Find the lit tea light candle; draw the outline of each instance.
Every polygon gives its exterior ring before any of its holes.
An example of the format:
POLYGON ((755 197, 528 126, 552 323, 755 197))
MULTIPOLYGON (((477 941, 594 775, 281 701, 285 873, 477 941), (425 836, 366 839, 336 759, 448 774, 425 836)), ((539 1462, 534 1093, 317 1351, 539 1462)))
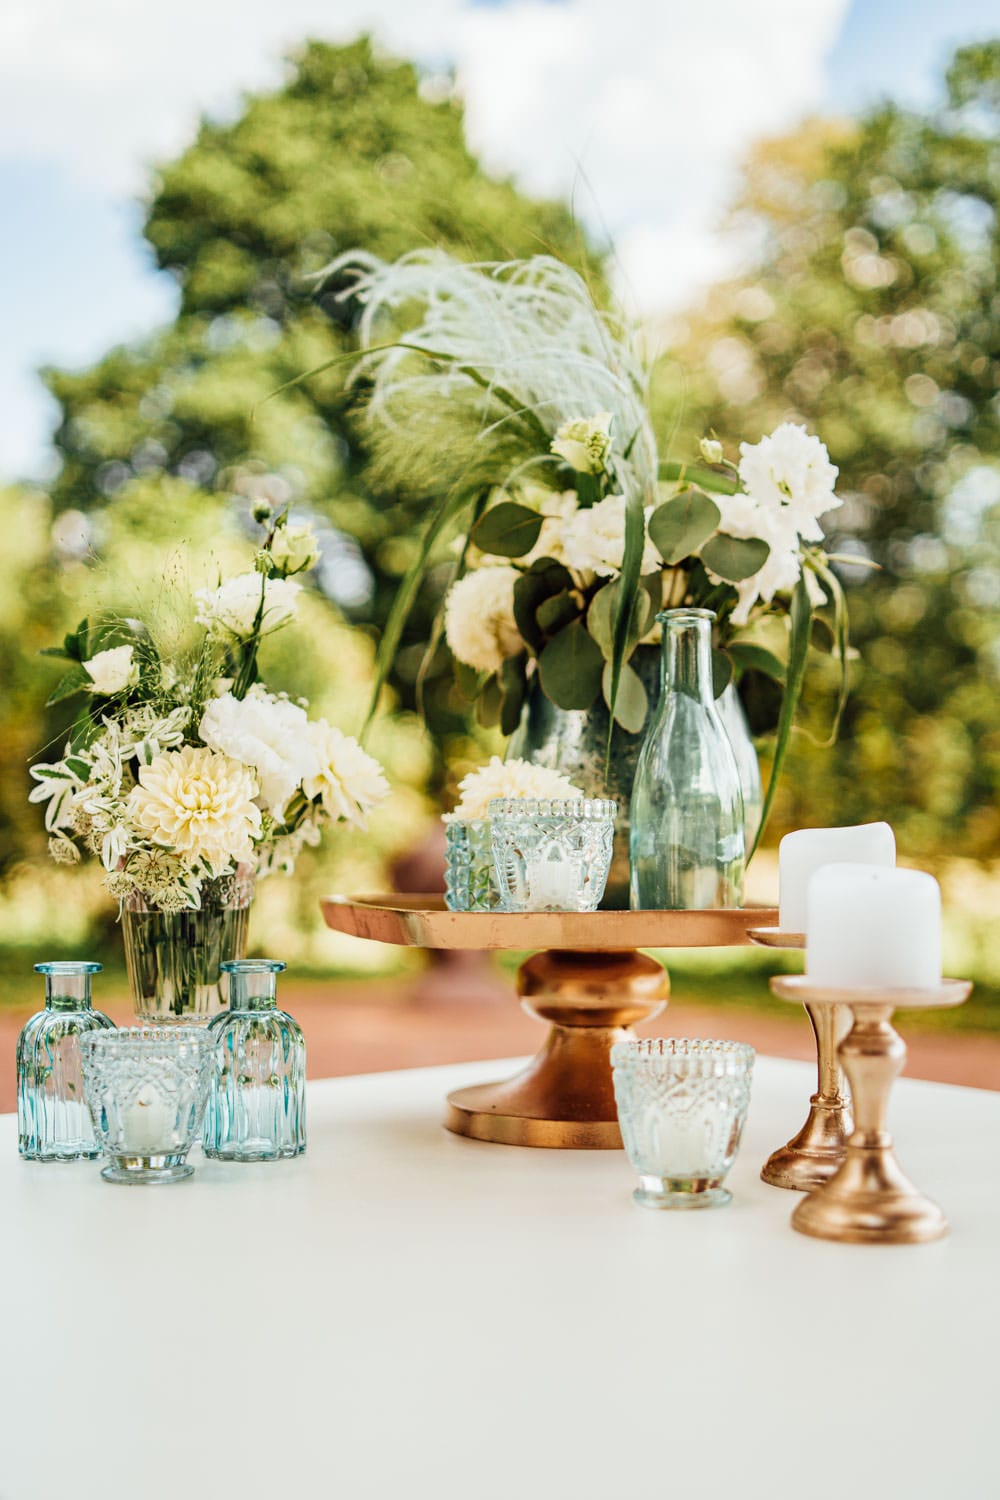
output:
POLYGON ((170 1149, 169 1136, 169 1117, 163 1101, 157 1091, 151 1087, 146 1087, 139 1093, 134 1102, 123 1114, 124 1137, 127 1150, 137 1155, 145 1155, 170 1149))
POLYGON ((865 864, 840 863, 824 866, 813 875, 808 886, 806 936, 806 979, 823 988, 936 988, 941 982, 941 899, 939 883, 927 873, 865 864))
POLYGON ((786 835, 779 844, 780 910, 779 925, 782 932, 800 933, 806 931, 807 895, 810 880, 815 871, 826 865, 846 863, 894 867, 896 862, 895 840, 892 828, 884 822, 861 825, 821 829, 801 829, 786 835))
POLYGON ((527 861, 526 879, 531 905, 535 908, 574 909, 579 888, 581 884, 579 861, 571 861, 538 859, 527 861))

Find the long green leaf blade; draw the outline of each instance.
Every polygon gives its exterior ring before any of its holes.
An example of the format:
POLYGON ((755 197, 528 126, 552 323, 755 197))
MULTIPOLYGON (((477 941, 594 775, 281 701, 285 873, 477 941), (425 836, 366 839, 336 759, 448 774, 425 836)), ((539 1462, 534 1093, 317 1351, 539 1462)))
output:
POLYGON ((765 829, 775 797, 805 676, 812 612, 812 606, 804 577, 800 577, 792 596, 790 616, 789 650, 784 693, 777 730, 773 760, 759 827, 750 857, 755 853, 765 829))

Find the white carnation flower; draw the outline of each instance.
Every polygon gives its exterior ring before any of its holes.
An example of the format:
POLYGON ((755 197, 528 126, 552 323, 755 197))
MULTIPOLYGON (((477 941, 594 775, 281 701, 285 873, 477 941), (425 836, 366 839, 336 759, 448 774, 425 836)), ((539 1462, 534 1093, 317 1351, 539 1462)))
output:
POLYGON ((581 797, 585 794, 562 773, 518 758, 503 761, 495 755, 487 765, 466 775, 458 785, 460 800, 452 813, 444 815, 444 821, 472 821, 487 817, 489 803, 492 798, 520 798, 561 800, 581 797))
POLYGON ((563 458, 577 472, 598 474, 604 472, 611 449, 610 431, 612 420, 612 413, 602 412, 590 418, 580 418, 569 420, 561 425, 551 443, 551 451, 563 458))
MULTIPOLYGON (((790 591, 798 581, 801 571, 801 558, 797 534, 784 523, 781 517, 761 507, 754 507, 754 511, 741 516, 735 509, 728 519, 724 518, 721 529, 728 534, 744 538, 760 538, 768 543, 770 551, 761 569, 754 575, 734 585, 739 597, 731 617, 734 626, 746 625, 753 606, 759 601, 770 603, 776 593, 790 591)), ((717 584, 724 581, 707 568, 708 576, 717 584)), ((739 500, 747 497, 717 497, 721 500, 739 500)))
POLYGON ((270 695, 261 685, 254 685, 241 701, 230 693, 211 699, 206 708, 197 732, 206 745, 253 769, 260 787, 259 803, 279 824, 283 822, 288 802, 306 778, 317 773, 317 760, 309 739, 309 723, 305 711, 295 703, 270 695))
MULTIPOLYGON (((626 516, 626 501, 623 495, 609 497, 587 509, 578 510, 564 525, 562 539, 563 558, 577 572, 594 574, 610 578, 621 571, 624 552, 626 516)), ((658 571, 662 559, 646 534, 640 570, 644 574, 658 571)), ((644 513, 646 527, 652 508, 647 508, 644 513)))
POLYGON ((326 814, 333 820, 344 820, 364 829, 369 811, 389 794, 389 784, 379 763, 360 747, 357 741, 322 719, 308 725, 308 738, 317 770, 304 780, 304 791, 310 799, 319 798, 326 814))
POLYGON ((784 423, 755 445, 741 443, 739 475, 746 491, 758 505, 772 512, 806 541, 822 542, 824 533, 818 522, 818 517, 843 503, 833 492, 839 470, 830 463, 826 446, 800 424, 784 423))
POLYGON ((195 620, 211 628, 227 631, 242 639, 248 639, 253 633, 257 614, 261 611, 260 634, 266 634, 279 628, 294 616, 301 585, 290 580, 266 576, 256 571, 228 579, 215 590, 207 589, 198 590, 194 595, 198 606, 195 620))
POLYGON ((530 507, 540 512, 544 517, 538 539, 531 551, 521 559, 522 565, 529 568, 537 559, 549 558, 565 564, 564 540, 567 522, 577 513, 578 501, 576 492, 571 490, 559 494, 536 489, 524 493, 522 497, 530 507))
POLYGON ((138 784, 130 794, 127 807, 140 834, 191 862, 205 860, 214 875, 226 873, 233 865, 254 859, 253 841, 261 833, 261 813, 255 802, 259 787, 252 773, 241 764, 209 748, 187 747, 160 755, 149 765, 138 768, 138 784))
POLYGON ((129 644, 100 651, 82 664, 91 679, 90 692, 103 696, 111 696, 122 692, 136 680, 137 670, 133 660, 134 648, 129 644))
POLYGON ((471 572, 451 586, 445 601, 445 632, 447 643, 457 659, 478 671, 496 672, 506 658, 523 650, 523 642, 513 614, 514 587, 521 574, 512 566, 495 566, 471 572))

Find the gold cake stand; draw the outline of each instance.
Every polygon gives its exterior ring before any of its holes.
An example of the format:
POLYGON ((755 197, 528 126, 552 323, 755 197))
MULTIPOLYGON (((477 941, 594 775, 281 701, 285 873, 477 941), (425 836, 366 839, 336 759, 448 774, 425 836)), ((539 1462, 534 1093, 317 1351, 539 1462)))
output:
POLYGON ((445 1124, 450 1131, 485 1141, 514 1145, 585 1149, 619 1148, 622 1143, 615 1104, 610 1059, 611 1047, 641 1021, 652 1019, 665 1008, 670 982, 662 964, 638 949, 749 946, 748 928, 775 924, 777 910, 761 907, 734 910, 477 913, 447 911, 440 896, 326 897, 321 903, 326 925, 339 932, 390 944, 434 949, 537 950, 518 968, 517 991, 527 1012, 551 1026, 544 1046, 524 1071, 509 1080, 461 1089, 449 1095, 445 1124))

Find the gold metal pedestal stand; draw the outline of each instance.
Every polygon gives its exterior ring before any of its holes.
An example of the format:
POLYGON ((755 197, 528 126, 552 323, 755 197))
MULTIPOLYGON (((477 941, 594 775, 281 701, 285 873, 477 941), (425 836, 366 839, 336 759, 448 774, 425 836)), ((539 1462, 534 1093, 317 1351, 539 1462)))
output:
POLYGON ((440 949, 511 950, 540 949, 518 969, 517 990, 526 1011, 551 1026, 545 1045, 525 1070, 511 1079, 457 1090, 449 1096, 445 1124, 450 1131, 486 1141, 514 1145, 589 1149, 621 1147, 609 1054, 615 1041, 630 1034, 633 1024, 654 1018, 666 1006, 670 984, 664 966, 638 949, 747 945, 749 924, 775 921, 777 913, 771 909, 569 913, 464 913, 447 911, 440 896, 328 898, 321 903, 327 925, 337 930, 388 943, 440 949))
MULTIPOLYGON (((841 1078, 837 1055, 837 1042, 849 1027, 850 1017, 843 1007, 814 1005, 807 1000, 803 1003, 815 1037, 817 1053, 817 1091, 811 1096, 809 1113, 803 1127, 786 1144, 772 1153, 761 1170, 761 1180, 776 1187, 809 1192, 820 1186, 838 1171, 844 1160, 847 1139, 852 1127, 847 1101, 841 1088, 841 1078)), ((754 943, 776 949, 801 950, 805 948, 805 935, 776 928, 752 928, 749 934, 754 943)))
POLYGON ((809 1005, 832 1015, 838 1005, 848 1005, 854 1022, 836 1052, 850 1082, 856 1127, 846 1143, 845 1158, 837 1173, 798 1204, 791 1218, 792 1226, 806 1235, 846 1242, 901 1244, 931 1241, 947 1233, 947 1222, 941 1210, 910 1183, 897 1163, 887 1125, 888 1103, 892 1085, 905 1064, 906 1044, 890 1024, 894 1010, 951 1006, 963 1003, 972 988, 970 982, 947 979, 932 989, 849 989, 816 987, 804 976, 782 976, 771 979, 772 990, 782 998, 809 1005))

